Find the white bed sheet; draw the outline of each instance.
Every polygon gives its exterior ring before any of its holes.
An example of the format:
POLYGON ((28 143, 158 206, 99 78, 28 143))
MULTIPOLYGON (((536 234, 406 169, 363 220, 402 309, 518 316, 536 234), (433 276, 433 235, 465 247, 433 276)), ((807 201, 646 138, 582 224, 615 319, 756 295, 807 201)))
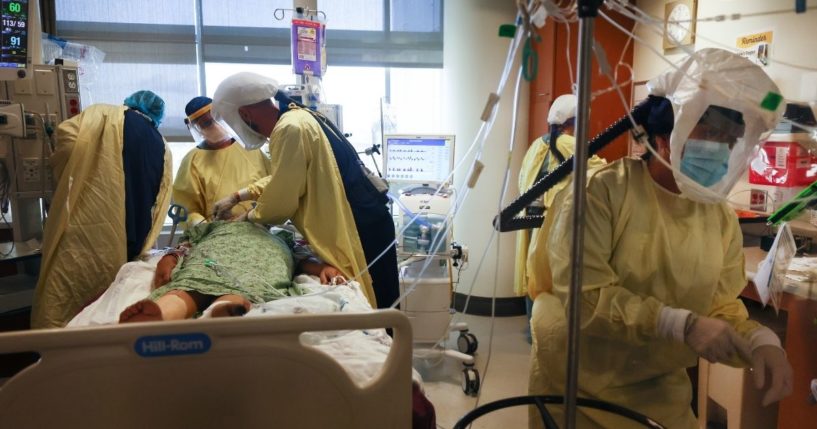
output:
MULTIPOLYGON (((355 383, 362 385, 375 376, 380 370, 388 355, 392 341, 383 328, 374 330, 328 331, 305 333, 301 338, 304 343, 325 352, 339 362, 355 383)), ((368 312, 373 311, 357 282, 334 286, 321 285, 315 277, 300 275, 293 280, 310 293, 306 296, 293 297, 256 305, 243 317, 266 317, 283 314, 316 314, 346 312, 368 312)), ((131 304, 147 297, 150 293, 151 282, 160 256, 155 256, 147 261, 130 262, 122 266, 114 281, 102 296, 85 308, 67 324, 66 328, 74 328, 97 325, 116 324, 122 311, 131 304)), ((422 385, 420 375, 414 369, 412 376, 415 382, 422 385)))

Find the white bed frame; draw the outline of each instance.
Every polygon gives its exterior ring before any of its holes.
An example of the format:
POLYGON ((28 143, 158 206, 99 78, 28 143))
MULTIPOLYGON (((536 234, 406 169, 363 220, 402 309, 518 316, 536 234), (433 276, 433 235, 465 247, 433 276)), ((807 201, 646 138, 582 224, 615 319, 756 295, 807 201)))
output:
POLYGON ((198 428, 221 427, 252 428, 409 428, 411 424, 411 374, 412 334, 408 318, 397 310, 386 310, 359 314, 294 315, 247 318, 234 318, 120 325, 74 329, 30 331, 0 334, 0 353, 39 352, 41 359, 0 385, 0 428, 145 428, 198 428), (394 341, 385 364, 379 374, 364 386, 356 385, 337 362, 321 351, 300 343, 299 334, 311 331, 384 328, 393 328, 394 341), (169 351, 180 354, 159 356, 169 351))

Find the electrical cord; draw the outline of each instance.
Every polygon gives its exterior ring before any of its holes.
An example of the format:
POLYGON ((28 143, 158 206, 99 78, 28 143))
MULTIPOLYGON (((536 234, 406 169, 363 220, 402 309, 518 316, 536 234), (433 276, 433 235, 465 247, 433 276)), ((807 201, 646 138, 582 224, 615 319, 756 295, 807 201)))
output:
MULTIPOLYGON (((3 253, 0 253, 0 258, 4 259, 10 255, 14 252, 16 245, 16 243, 12 238, 11 245, 8 251, 3 253)), ((11 224, 7 219, 4 211, 0 210, 0 218, 6 225, 11 226, 11 224)))

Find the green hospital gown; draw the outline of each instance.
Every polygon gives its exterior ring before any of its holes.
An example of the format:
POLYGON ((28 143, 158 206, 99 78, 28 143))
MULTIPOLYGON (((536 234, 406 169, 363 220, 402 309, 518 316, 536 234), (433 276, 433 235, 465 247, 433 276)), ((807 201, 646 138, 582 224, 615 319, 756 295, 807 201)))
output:
POLYGON ((241 295, 254 303, 268 302, 284 296, 301 294, 292 282, 294 263, 291 248, 279 237, 270 233, 264 228, 249 222, 214 222, 201 224, 187 230, 183 239, 192 245, 188 255, 184 256, 172 274, 170 282, 152 292, 149 298, 155 300, 173 290, 182 290, 216 297, 229 294, 241 295))

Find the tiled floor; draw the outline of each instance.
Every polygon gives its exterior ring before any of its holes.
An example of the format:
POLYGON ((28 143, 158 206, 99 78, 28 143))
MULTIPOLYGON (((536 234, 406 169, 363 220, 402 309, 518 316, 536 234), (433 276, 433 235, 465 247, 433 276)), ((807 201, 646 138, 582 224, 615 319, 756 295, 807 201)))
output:
MULTIPOLYGON (((526 317, 499 317, 495 319, 493 342, 489 336, 491 317, 460 315, 458 320, 469 324, 470 331, 477 336, 479 343, 476 359, 476 365, 482 379, 481 393, 479 400, 481 404, 512 396, 526 395, 528 382, 530 347, 525 338, 526 317), (486 373, 486 366, 490 346, 492 350, 489 365, 486 373)), ((415 359, 415 368, 423 375, 427 398, 435 405, 438 428, 450 429, 466 413, 475 407, 477 398, 465 395, 461 387, 462 377, 462 364, 447 358, 444 362, 422 362, 415 359)), ((475 421, 471 428, 527 428, 527 411, 523 406, 491 413, 475 421)), ((449 338, 449 347, 456 350, 456 334, 452 333, 449 338)))

